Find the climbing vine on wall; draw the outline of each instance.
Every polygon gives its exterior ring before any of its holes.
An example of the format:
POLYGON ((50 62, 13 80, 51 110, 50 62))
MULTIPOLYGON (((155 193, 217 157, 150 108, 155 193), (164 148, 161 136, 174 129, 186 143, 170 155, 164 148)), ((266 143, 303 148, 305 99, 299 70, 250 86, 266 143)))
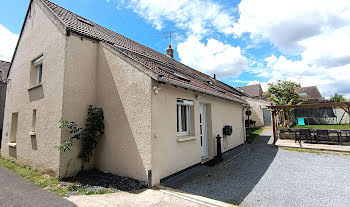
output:
POLYGON ((59 121, 60 125, 60 128, 66 128, 69 130, 71 137, 67 139, 60 145, 56 147, 59 150, 63 149, 65 151, 69 150, 73 143, 73 139, 81 140, 81 151, 77 157, 81 159, 85 162, 89 162, 93 154, 93 151, 96 147, 98 142, 98 138, 104 134, 104 122, 103 124, 104 117, 102 108, 94 107, 91 105, 89 105, 88 110, 88 117, 85 121, 85 127, 83 128, 78 126, 75 122, 62 119, 59 121))

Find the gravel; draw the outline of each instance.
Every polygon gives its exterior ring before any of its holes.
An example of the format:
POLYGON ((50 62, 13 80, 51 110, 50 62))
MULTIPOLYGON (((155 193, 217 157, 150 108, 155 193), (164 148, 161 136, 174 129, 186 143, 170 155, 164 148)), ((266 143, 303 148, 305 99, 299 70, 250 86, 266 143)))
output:
POLYGON ((68 189, 67 194, 66 192, 65 197, 69 197, 74 195, 78 195, 82 193, 87 194, 93 194, 98 193, 96 194, 112 193, 122 191, 133 191, 145 188, 148 186, 145 182, 136 180, 128 177, 124 177, 94 169, 92 170, 79 172, 76 176, 62 179, 62 181, 59 187, 64 189, 68 189))
POLYGON ((271 137, 271 132, 265 130, 260 138, 244 152, 231 159, 229 158, 223 163, 214 168, 200 177, 182 185, 180 190, 226 202, 238 204, 251 207, 267 206, 271 207, 276 206, 300 206, 311 207, 320 206, 324 207, 329 206, 347 207, 350 206, 350 156, 335 154, 321 154, 291 151, 280 149, 275 146, 267 144, 271 137))

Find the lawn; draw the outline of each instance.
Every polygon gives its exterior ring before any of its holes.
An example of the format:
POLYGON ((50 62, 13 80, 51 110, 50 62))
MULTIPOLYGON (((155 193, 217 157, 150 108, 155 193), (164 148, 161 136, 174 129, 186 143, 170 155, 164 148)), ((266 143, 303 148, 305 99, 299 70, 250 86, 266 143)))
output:
POLYGON ((259 135, 263 130, 263 127, 258 127, 260 128, 247 128, 246 131, 247 137, 246 137, 248 145, 249 144, 250 144, 254 142, 254 141, 259 135))
MULTIPOLYGON (((297 126, 298 125, 291 127, 289 128, 302 128, 319 129, 350 129, 349 125, 347 124, 345 125, 313 125, 297 126)), ((280 129, 284 129, 286 127, 277 127, 280 129)))

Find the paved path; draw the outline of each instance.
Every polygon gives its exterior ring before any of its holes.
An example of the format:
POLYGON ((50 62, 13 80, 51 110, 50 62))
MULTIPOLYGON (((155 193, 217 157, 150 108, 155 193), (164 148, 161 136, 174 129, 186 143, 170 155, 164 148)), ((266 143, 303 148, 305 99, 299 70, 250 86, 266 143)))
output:
POLYGON ((176 207, 235 207, 226 203, 206 198, 200 196, 192 195, 175 191, 173 189, 169 189, 165 187, 160 187, 162 188, 147 189, 134 192, 120 192, 109 194, 97 195, 93 195, 85 196, 87 195, 69 197, 68 199, 80 207, 110 207, 114 206, 133 207, 151 207, 155 206, 160 207, 169 207, 167 206, 176 207))
POLYGON ((271 130, 264 130, 262 136, 244 152, 240 153, 199 177, 182 185, 179 189, 186 192, 211 198, 226 202, 230 202, 251 207, 280 207, 289 207, 296 206, 315 207, 319 206, 325 207, 329 206, 346 207, 350 206, 350 156, 346 156, 337 154, 322 154, 298 152, 280 149, 267 143, 272 142, 271 135, 271 130))
POLYGON ((30 181, 2 167, 0 167, 0 207, 62 207, 71 207, 75 205, 65 199, 60 197, 55 194, 42 189, 30 181))

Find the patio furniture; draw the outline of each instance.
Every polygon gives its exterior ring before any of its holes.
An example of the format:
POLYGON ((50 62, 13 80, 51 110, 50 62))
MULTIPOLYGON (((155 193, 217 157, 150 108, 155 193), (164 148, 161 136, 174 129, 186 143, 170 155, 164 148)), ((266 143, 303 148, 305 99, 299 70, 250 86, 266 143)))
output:
POLYGON ((300 129, 299 132, 299 134, 296 133, 295 136, 295 142, 297 142, 298 140, 299 144, 302 140, 306 140, 306 141, 310 140, 310 144, 312 142, 312 138, 310 129, 300 129))
POLYGON ((317 130, 316 132, 315 139, 317 144, 320 141, 325 140, 329 141, 328 142, 329 145, 330 143, 329 131, 327 130, 317 130))
POLYGON ((288 131, 289 130, 284 129, 280 129, 279 136, 280 139, 285 139, 285 136, 288 131))
POLYGON ((298 125, 301 126, 305 126, 305 123, 304 118, 298 118, 298 125))
POLYGON ((350 141, 350 131, 348 130, 337 130, 338 139, 338 143, 341 144, 343 143, 343 138, 346 138, 349 143, 350 141))

